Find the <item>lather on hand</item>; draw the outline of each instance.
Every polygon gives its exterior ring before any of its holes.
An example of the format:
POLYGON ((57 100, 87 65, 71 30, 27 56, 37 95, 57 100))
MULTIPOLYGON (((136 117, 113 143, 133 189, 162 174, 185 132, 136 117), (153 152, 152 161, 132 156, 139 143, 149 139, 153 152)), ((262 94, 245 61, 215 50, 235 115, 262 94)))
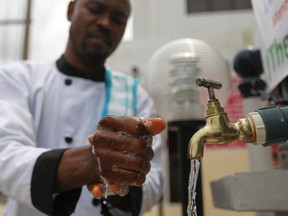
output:
POLYGON ((150 162, 154 155, 152 147, 152 137, 165 129, 166 125, 165 121, 160 118, 140 118, 124 116, 106 116, 100 121, 96 130, 93 134, 87 138, 92 146, 92 151, 95 164, 95 170, 99 177, 99 182, 95 182, 87 185, 88 189, 92 193, 94 197, 98 198, 112 194, 123 196, 128 193, 128 186, 141 186, 145 181, 151 166, 150 162))

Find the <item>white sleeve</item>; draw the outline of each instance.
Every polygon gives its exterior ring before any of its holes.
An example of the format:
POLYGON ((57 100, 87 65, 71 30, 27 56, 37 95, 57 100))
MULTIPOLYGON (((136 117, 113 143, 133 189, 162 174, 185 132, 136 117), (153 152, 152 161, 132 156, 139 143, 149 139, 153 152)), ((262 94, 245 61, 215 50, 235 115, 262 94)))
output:
MULTIPOLYGON (((159 202, 163 195, 164 189, 165 180, 165 176, 164 159, 166 151, 165 152, 166 141, 162 139, 164 136, 158 133, 153 139, 153 143, 154 157, 151 163, 151 169, 149 173, 146 177, 146 180, 143 186, 143 193, 141 209, 140 214, 141 215, 148 211, 155 205, 159 202)), ((137 117, 159 117, 154 109, 154 103, 147 93, 143 88, 144 87, 139 86, 138 93, 137 113, 137 117)))
POLYGON ((35 148, 35 132, 33 126, 32 114, 29 111, 29 93, 30 87, 27 81, 27 76, 20 72, 25 68, 17 67, 6 67, 0 69, 0 174, 0 191, 6 195, 15 199, 25 205, 32 206, 30 190, 31 188, 31 178, 35 162, 40 154, 47 150, 45 149, 35 148), (10 69, 19 69, 18 72, 11 71, 10 69))

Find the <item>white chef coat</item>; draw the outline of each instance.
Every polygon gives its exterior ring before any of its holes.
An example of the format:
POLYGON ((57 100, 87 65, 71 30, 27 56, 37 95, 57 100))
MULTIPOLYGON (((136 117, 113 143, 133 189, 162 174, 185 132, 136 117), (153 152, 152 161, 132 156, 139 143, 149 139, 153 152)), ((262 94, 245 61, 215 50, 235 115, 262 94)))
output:
MULTIPOLYGON (((39 158, 59 158, 63 151, 50 151, 54 149, 66 149, 87 144, 87 138, 95 129, 101 117, 105 103, 106 93, 105 83, 66 74, 59 71, 55 62, 47 63, 36 63, 29 61, 24 61, 7 65, 0 68, 0 191, 9 197, 8 201, 5 216, 36 216, 45 215, 35 208, 35 203, 40 203, 42 209, 51 209, 54 195, 42 191, 51 189, 53 179, 48 168, 42 170, 48 173, 39 172, 42 177, 33 182, 36 167, 55 166, 47 160, 43 160, 38 164, 39 158)), ((162 195, 164 182, 162 162, 161 135, 153 138, 154 157, 151 169, 142 188, 142 195, 141 214, 149 209, 158 202, 162 195)), ((92 204, 93 197, 84 186, 72 216, 81 216, 100 215, 100 205, 96 206, 92 204)), ((144 89, 140 85, 137 90, 137 102, 136 117, 155 116, 153 102, 144 89)), ((111 207, 110 212, 114 215, 131 215, 131 214, 111 207)))

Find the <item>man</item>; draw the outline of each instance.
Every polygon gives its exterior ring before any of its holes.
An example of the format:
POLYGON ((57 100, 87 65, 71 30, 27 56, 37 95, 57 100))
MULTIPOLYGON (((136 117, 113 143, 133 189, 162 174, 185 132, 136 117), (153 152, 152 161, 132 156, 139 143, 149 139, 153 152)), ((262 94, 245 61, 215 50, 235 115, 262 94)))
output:
POLYGON ((72 215, 141 215, 161 199, 163 187, 163 169, 161 165, 160 136, 151 137, 165 129, 165 122, 157 118, 135 118, 153 116, 153 102, 134 78, 111 70, 105 66, 105 60, 117 47, 124 33, 127 21, 131 11, 129 0, 79 0, 70 2, 67 15, 69 21, 71 21, 70 34, 65 52, 56 62, 46 63, 37 63, 29 61, 14 63, 4 66, 0 70, 0 191, 9 196, 5 216, 72 215))

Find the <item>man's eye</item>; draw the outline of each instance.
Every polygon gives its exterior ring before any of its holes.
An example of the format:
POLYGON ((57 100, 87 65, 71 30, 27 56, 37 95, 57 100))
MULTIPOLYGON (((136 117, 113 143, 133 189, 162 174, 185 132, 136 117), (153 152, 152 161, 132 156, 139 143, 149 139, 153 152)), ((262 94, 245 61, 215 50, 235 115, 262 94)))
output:
POLYGON ((97 14, 101 13, 101 9, 97 7, 89 7, 88 9, 91 13, 96 14, 97 14))
POLYGON ((126 18, 115 16, 113 19, 116 24, 120 26, 122 26, 126 25, 127 20, 126 19, 126 18))
POLYGON ((127 22, 120 19, 115 19, 115 23, 120 26, 124 26, 126 23, 127 22))

